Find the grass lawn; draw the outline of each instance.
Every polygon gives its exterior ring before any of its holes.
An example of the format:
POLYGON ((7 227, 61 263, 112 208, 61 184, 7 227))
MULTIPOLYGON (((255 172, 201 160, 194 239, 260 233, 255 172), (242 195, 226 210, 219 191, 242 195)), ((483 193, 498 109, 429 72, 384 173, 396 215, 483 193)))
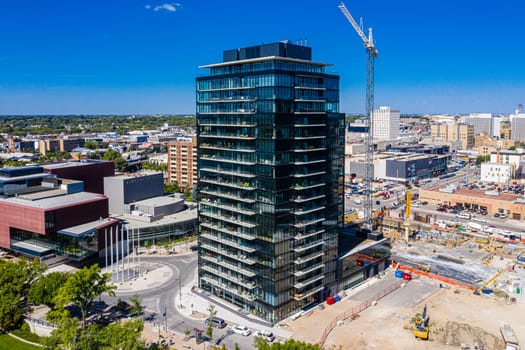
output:
POLYGON ((14 338, 13 338, 7 334, 0 334, 0 349, 19 350, 37 350, 37 349, 41 350, 42 348, 31 345, 20 341, 14 338))

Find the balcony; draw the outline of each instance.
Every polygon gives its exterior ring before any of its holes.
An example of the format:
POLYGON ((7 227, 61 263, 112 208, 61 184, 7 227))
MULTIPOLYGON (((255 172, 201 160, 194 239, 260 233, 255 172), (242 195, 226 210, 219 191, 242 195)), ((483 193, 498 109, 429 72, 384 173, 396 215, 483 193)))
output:
POLYGON ((317 286, 309 290, 294 294, 294 299, 300 301, 298 300, 302 300, 314 294, 323 290, 324 290, 325 287, 323 286, 317 286))
POLYGON ((234 87, 224 87, 220 88, 202 89, 198 89, 197 92, 206 92, 221 91, 240 90, 244 90, 256 88, 253 86, 236 86, 234 87))
POLYGON ((296 252, 303 252, 311 248, 317 247, 318 246, 322 246, 324 243, 323 239, 319 241, 315 241, 310 243, 300 245, 296 245, 293 250, 296 252))
POLYGON ((242 108, 232 111, 213 111, 199 112, 196 114, 201 115, 213 115, 217 114, 218 115, 232 115, 245 114, 243 115, 250 114, 254 114, 257 112, 255 108, 249 109, 243 109, 242 108))
POLYGON ((305 190, 318 187, 324 186, 327 184, 323 183, 305 184, 304 185, 300 183, 296 183, 293 189, 298 191, 301 190, 305 190))
POLYGON ((254 289, 256 286, 255 282, 243 279, 239 279, 239 278, 235 276, 215 269, 209 266, 205 265, 201 265, 201 269, 204 270, 221 277, 229 281, 242 286, 246 288, 247 289, 254 289))
POLYGON ((310 164, 321 163, 326 162, 326 159, 306 159, 302 161, 296 161, 292 164, 297 165, 305 165, 310 164))
POLYGON ((222 158, 217 157, 214 155, 202 155, 200 158, 204 160, 227 163, 237 164, 244 165, 254 165, 257 163, 254 161, 243 160, 242 158, 238 159, 234 159, 222 158))
POLYGON ((254 203, 257 201, 254 199, 244 198, 227 193, 211 191, 201 190, 201 194, 205 194, 209 195, 228 199, 235 200, 247 203, 254 203))
POLYGON ((216 264, 227 268, 233 271, 240 273, 249 278, 253 278, 257 275, 255 272, 242 268, 243 267, 233 265, 228 263, 223 259, 218 259, 218 258, 205 255, 201 255, 202 259, 209 261, 216 264))
POLYGON ((311 220, 299 221, 294 224, 294 227, 299 228, 300 228, 311 225, 321 222, 325 220, 324 216, 323 218, 313 219, 311 220))
POLYGON ((317 258, 323 256, 325 253, 321 251, 322 252, 316 252, 312 254, 304 256, 297 257, 295 261, 293 262, 296 264, 302 264, 317 258))
POLYGON ((226 228, 220 228, 219 226, 207 223, 200 223, 201 226, 204 227, 214 230, 215 230, 237 237, 247 240, 255 240, 256 238, 257 237, 253 236, 238 232, 235 230, 230 230, 226 228))
POLYGON ((233 152, 248 152, 252 153, 256 151, 254 147, 238 146, 240 147, 234 146, 229 146, 231 147, 225 146, 221 146, 206 144, 201 144, 200 148, 205 149, 219 150, 233 152))
POLYGON ((213 235, 205 233, 201 233, 201 237, 226 245, 227 245, 234 248, 245 251, 248 253, 252 253, 256 251, 256 249, 249 246, 242 245, 234 241, 229 240, 225 239, 222 239, 213 235))
POLYGON ((224 170, 220 168, 204 168, 204 167, 199 170, 204 171, 206 171, 212 173, 220 174, 225 175, 230 175, 234 176, 250 178, 254 178, 256 174, 250 173, 244 173, 240 171, 230 171, 224 170))
POLYGON ((311 173, 297 173, 293 174, 293 178, 294 177, 300 178, 310 176, 321 175, 326 174, 326 171, 317 171, 319 172, 311 173))
POLYGON ((239 183, 234 183, 222 181, 218 181, 210 179, 205 178, 201 178, 200 180, 201 182, 213 184, 228 187, 240 189, 245 190, 255 190, 255 187, 249 186, 251 185, 246 186, 246 182, 242 183, 242 185, 238 184, 239 183))
POLYGON ((257 224, 253 224, 245 221, 241 221, 231 217, 229 218, 225 216, 221 216, 217 215, 204 211, 200 211, 200 214, 210 218, 216 219, 225 222, 227 222, 241 226, 249 228, 255 228, 257 224))
POLYGON ((216 201, 215 199, 212 203, 212 201, 206 201, 206 199, 205 199, 200 202, 200 204, 205 205, 219 209, 222 209, 242 214, 250 216, 255 215, 255 211, 246 209, 238 208, 240 207, 236 206, 223 205, 219 203, 215 203, 216 201))
POLYGON ((306 280, 300 282, 296 282, 293 287, 299 290, 304 288, 304 287, 313 283, 321 280, 324 279, 324 275, 322 273, 321 275, 315 276, 306 280))
POLYGON ((311 197, 301 196, 297 196, 292 200, 296 203, 303 203, 305 202, 314 200, 323 198, 325 197, 324 193, 323 195, 315 195, 311 197))
POLYGON ((308 152, 323 151, 327 149, 323 147, 319 147, 321 148, 317 148, 299 149, 294 149, 293 152, 300 153, 308 152))
POLYGON ((324 229, 318 230, 312 229, 307 232, 298 232, 294 238, 296 240, 306 239, 306 238, 321 234, 325 232, 325 230, 324 229))
POLYGON ((303 215, 311 213, 325 209, 324 205, 319 207, 311 208, 312 209, 301 208, 293 211, 294 214, 297 215, 303 215))
POLYGON ((313 135, 309 136, 299 136, 292 138, 295 140, 305 140, 318 139, 322 139, 326 138, 326 136, 320 135, 313 135))
POLYGON ((306 269, 302 270, 297 270, 294 272, 294 276, 298 277, 303 276, 316 270, 322 268, 326 265, 322 264, 318 264, 320 265, 315 265, 306 269))

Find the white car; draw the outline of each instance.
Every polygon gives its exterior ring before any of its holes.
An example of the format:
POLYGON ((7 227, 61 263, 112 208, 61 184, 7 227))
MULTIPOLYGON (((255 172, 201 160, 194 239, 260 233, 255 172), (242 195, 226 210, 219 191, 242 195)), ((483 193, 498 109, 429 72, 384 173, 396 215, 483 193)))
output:
POLYGON ((247 327, 242 325, 236 325, 231 328, 234 333, 239 334, 246 336, 248 336, 251 334, 251 330, 247 327))
POLYGON ((256 331, 254 334, 255 337, 260 337, 267 341, 269 343, 273 342, 275 339, 275 335, 274 337, 273 333, 266 331, 256 331))

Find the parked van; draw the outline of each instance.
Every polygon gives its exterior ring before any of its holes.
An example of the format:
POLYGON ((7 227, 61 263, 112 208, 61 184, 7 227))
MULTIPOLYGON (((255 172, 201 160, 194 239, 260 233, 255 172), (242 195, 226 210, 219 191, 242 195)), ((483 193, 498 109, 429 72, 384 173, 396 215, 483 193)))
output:
MULTIPOLYGON (((218 328, 222 328, 226 327, 226 323, 223 318, 215 317, 212 319, 212 327, 218 328)), ((206 326, 208 326, 210 322, 210 318, 206 318, 205 323, 206 326)))

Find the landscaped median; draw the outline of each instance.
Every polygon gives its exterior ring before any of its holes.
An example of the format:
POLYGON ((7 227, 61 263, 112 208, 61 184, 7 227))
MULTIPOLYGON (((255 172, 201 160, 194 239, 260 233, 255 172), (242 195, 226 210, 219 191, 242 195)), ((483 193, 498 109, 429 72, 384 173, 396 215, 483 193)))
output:
POLYGON ((40 347, 36 346, 30 344, 17 339, 8 334, 0 334, 0 349, 19 350, 34 350, 41 349, 40 347))

